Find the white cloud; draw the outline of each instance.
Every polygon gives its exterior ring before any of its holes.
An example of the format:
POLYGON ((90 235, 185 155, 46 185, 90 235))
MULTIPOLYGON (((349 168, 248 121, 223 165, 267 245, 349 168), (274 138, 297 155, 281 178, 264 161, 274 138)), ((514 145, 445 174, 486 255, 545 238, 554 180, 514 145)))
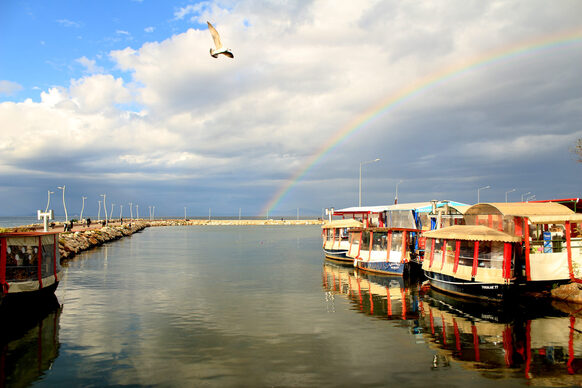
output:
POLYGON ((144 32, 151 33, 155 31, 155 27, 151 26, 147 27, 143 30, 146 31, 144 32))
POLYGON ((85 67, 87 72, 91 74, 98 73, 102 73, 105 71, 103 67, 99 66, 96 65, 96 61, 94 60, 90 60, 84 56, 82 57, 77 59, 76 61, 85 67))
POLYGON ((0 95, 4 95, 9 96, 13 95, 22 90, 22 86, 18 83, 6 80, 0 80, 0 95))
POLYGON ((55 21, 65 27, 70 27, 79 28, 81 27, 81 23, 74 21, 73 21, 66 19, 59 19, 55 21))
MULTIPOLYGON (((458 180, 498 174, 500 167, 508 175, 536 162, 536 156, 543 155, 544 168, 552 168, 566 151, 582 117, 579 43, 535 50, 480 65, 475 61, 486 53, 507 52, 514 45, 536 42, 560 30, 569 31, 579 25, 575 15, 582 11, 580 2, 564 2, 565 12, 544 2, 492 2, 415 3, 405 2, 315 2, 267 3, 248 0, 228 8, 206 2, 177 9, 173 15, 178 20, 189 17, 198 22, 213 21, 225 44, 234 51, 235 59, 210 57, 208 52, 213 43, 207 29, 190 29, 162 41, 110 52, 110 58, 130 82, 108 73, 85 56, 78 59, 90 75, 41 92, 41 103, 0 103, 0 121, 14 124, 0 147, 3 163, 15 165, 34 164, 35 155, 54 151, 85 156, 73 168, 89 171, 116 170, 121 174, 185 177, 247 177, 267 187, 257 201, 266 202, 278 185, 293 175, 343 129, 362 128, 338 146, 305 179, 342 181, 353 176, 360 160, 381 156, 386 168, 378 170, 387 182, 406 172, 420 181, 442 174, 457 174, 458 180)), ((342 186, 322 202, 349 200, 342 186)), ((385 198, 386 188, 380 184, 367 198, 385 198)))

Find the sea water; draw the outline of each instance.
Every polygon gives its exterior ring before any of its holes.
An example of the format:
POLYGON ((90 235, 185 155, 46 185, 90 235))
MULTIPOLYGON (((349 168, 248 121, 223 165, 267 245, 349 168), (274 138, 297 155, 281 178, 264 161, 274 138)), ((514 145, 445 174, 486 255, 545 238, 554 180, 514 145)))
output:
POLYGON ((150 227, 144 231, 81 254, 64 264, 64 274, 56 294, 57 305, 11 340, 5 340, 1 368, 2 384, 23 386, 235 386, 264 387, 376 386, 441 387, 545 385, 579 385, 582 381, 582 358, 581 319, 544 304, 535 315, 527 305, 508 310, 492 306, 467 304, 427 290, 418 282, 361 273, 352 268, 323 260, 319 226, 188 226, 184 227, 150 227), (525 313, 513 314, 522 307, 525 313))

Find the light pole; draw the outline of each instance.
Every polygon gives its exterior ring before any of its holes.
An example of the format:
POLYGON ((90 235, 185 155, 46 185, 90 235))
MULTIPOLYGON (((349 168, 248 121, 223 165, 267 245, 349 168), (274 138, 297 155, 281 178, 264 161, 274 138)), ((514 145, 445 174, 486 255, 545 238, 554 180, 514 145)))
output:
POLYGON ((83 196, 82 197, 82 207, 80 215, 80 220, 84 219, 83 218, 84 204, 86 198, 87 200, 87 197, 83 196))
POLYGON ((46 214, 48 211, 48 210, 50 203, 50 198, 51 194, 55 193, 53 191, 52 193, 49 189, 48 192, 48 196, 47 205, 45 211, 46 214))
POLYGON ((105 214, 105 224, 108 225, 108 221, 106 207, 106 194, 101 194, 101 195, 103 198, 103 206, 105 214))
POLYGON ((521 195, 521 202, 524 202, 524 196, 531 194, 531 192, 528 192, 521 195))
POLYGON ((152 207, 150 206, 148 206, 149 212, 149 219, 151 222, 152 218, 152 207))
POLYGON ((505 201, 507 204, 508 200, 508 193, 514 192, 517 190, 514 188, 506 192, 505 193, 505 201))
POLYGON ((63 203, 65 215, 65 222, 68 222, 68 216, 65 201, 65 190, 66 186, 65 185, 61 186, 63 187, 59 186, 58 189, 61 189, 63 193, 63 203))
POLYGON ((394 204, 397 204, 398 202, 398 188, 399 184, 403 182, 403 180, 401 180, 396 184, 396 188, 394 204))
POLYGON ((130 208, 130 220, 133 220, 132 205, 134 205, 130 202, 129 204, 130 208))
POLYGON ((152 209, 152 215, 154 221, 155 219, 155 206, 153 206, 152 209))
POLYGON ((114 219, 113 218, 113 209, 115 204, 113 202, 111 205, 111 209, 109 217, 110 220, 114 219))
POLYGON ((362 182, 362 165, 368 164, 372 163, 377 162, 381 159, 377 158, 374 160, 360 162, 359 177, 359 207, 361 207, 361 200, 362 182))
POLYGON ((184 207, 184 219, 185 221, 187 217, 186 216, 186 207, 184 207))
POLYGON ((103 201, 99 200, 98 199, 99 206, 98 215, 97 219, 100 220, 101 203, 103 201))
POLYGON ((531 196, 530 196, 526 198, 526 202, 529 202, 531 200, 535 200, 536 196, 537 195, 533 195, 531 196))
POLYGON ((139 219, 139 206, 140 205, 136 204, 136 219, 139 219))
POLYGON ((490 189, 490 186, 489 185, 484 187, 478 188, 478 199, 477 203, 480 203, 480 190, 485 189, 490 189))
POLYGON ((122 214, 123 206, 121 203, 120 208, 120 216, 119 217, 121 222, 122 214))

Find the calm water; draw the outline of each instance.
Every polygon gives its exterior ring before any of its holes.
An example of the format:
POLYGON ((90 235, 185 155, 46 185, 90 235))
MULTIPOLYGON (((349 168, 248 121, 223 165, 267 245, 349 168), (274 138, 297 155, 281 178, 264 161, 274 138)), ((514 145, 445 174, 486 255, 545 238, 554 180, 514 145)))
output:
POLYGON ((66 274, 57 291, 58 305, 39 316, 30 317, 32 324, 13 331, 13 338, 4 340, 1 377, 7 385, 69 386, 380 386, 441 387, 541 385, 578 385, 582 383, 582 317, 575 318, 549 306, 513 308, 508 312, 467 305, 421 289, 398 278, 366 276, 349 268, 327 263, 321 257, 320 227, 179 227, 152 228, 78 256, 66 264, 66 274))

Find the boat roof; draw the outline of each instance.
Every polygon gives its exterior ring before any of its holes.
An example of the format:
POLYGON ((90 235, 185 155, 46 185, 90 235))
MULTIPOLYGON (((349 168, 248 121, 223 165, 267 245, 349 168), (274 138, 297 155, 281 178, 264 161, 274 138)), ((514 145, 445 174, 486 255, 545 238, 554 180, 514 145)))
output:
POLYGON ((455 225, 452 226, 424 232, 422 236, 429 238, 434 238, 450 240, 488 241, 511 242, 517 242, 521 241, 521 236, 514 236, 501 231, 490 228, 483 225, 455 225))
POLYGON ((0 237, 35 237, 49 235, 57 235, 61 232, 57 231, 50 231, 46 232, 40 231, 27 231, 23 232, 8 232, 0 233, 0 237))
MULTIPOLYGON (((427 202, 401 203, 392 205, 374 206, 352 207, 336 210, 334 211, 334 215, 371 213, 378 214, 387 211, 409 210, 413 210, 417 212, 430 212, 433 206, 432 202, 428 201, 427 202)), ((469 209, 470 205, 453 201, 445 200, 437 202, 437 208, 441 208, 447 205, 456 209, 460 212, 463 213, 465 209, 469 209)))
POLYGON ((323 229, 338 228, 360 228, 363 226, 362 222, 352 219, 343 219, 341 220, 334 220, 330 222, 325 222, 322 226, 323 229))
POLYGON ((566 216, 574 214, 572 210, 565 206, 558 203, 552 202, 537 203, 535 202, 518 202, 516 203, 481 203, 473 205, 466 211, 466 215, 500 214, 506 216, 530 217, 535 216, 566 216))

